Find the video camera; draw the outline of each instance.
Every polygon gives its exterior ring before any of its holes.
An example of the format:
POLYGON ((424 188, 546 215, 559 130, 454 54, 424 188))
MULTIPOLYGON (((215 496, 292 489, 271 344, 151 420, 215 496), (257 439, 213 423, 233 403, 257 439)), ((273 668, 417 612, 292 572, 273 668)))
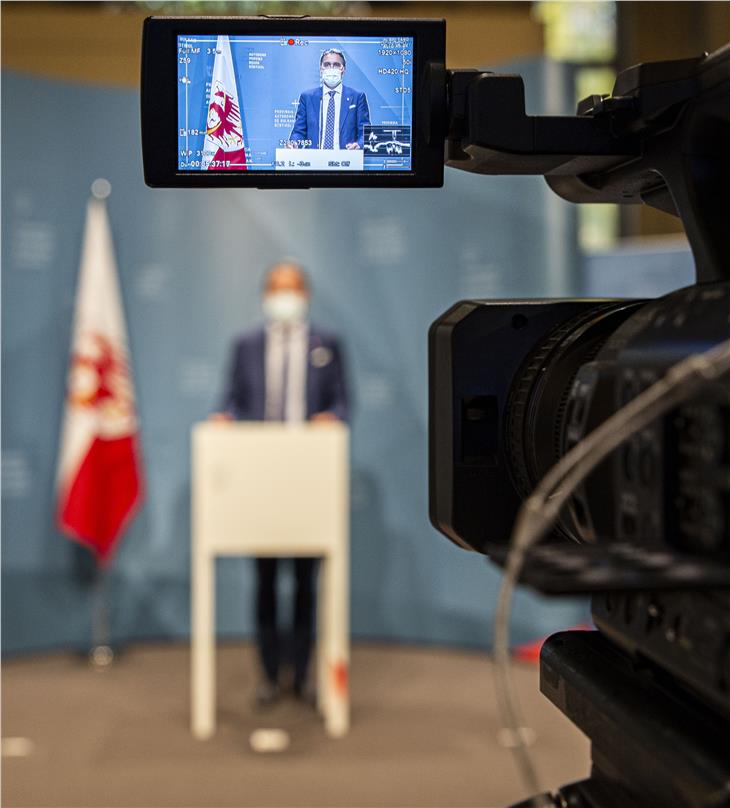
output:
MULTIPOLYGON (((655 300, 552 300, 462 301, 451 308, 430 328, 430 514, 433 525, 457 544, 505 563, 517 510, 551 468, 600 424, 660 379, 676 362, 727 340, 730 335, 730 205, 723 187, 730 178, 730 46, 707 57, 637 66, 618 75, 612 95, 583 100, 574 118, 527 118, 519 77, 453 73, 447 164, 484 173, 542 173, 553 190, 573 202, 643 202, 681 217, 695 260, 697 284, 655 300)), ((592 739, 592 777, 544 798, 540 805, 603 806, 730 806, 730 759, 726 744, 730 699, 730 384, 716 384, 635 434, 601 464, 574 493, 551 535, 527 551, 519 580, 546 594, 592 594, 592 615, 599 632, 567 632, 548 639, 541 654, 541 690, 592 739)))
MULTIPOLYGON (((146 182, 156 187, 423 187, 443 184, 443 165, 483 174, 541 174, 556 193, 573 202, 645 203, 681 218, 694 256, 697 284, 656 300, 469 300, 452 305, 430 328, 430 515, 433 525, 455 543, 504 564, 517 511, 549 469, 606 419, 651 386, 679 361, 730 338, 730 47, 692 59, 639 65, 620 73, 611 94, 582 100, 574 117, 527 116, 521 77, 446 68, 444 21, 281 18, 151 18, 145 22, 142 79, 142 134, 146 182)), ((567 632, 547 640, 541 656, 541 690, 592 739, 591 778, 541 798, 541 806, 730 806, 730 460, 730 386, 725 378, 642 429, 621 445, 578 487, 551 533, 527 553, 520 580, 545 594, 593 594, 592 613, 599 632, 567 632)))

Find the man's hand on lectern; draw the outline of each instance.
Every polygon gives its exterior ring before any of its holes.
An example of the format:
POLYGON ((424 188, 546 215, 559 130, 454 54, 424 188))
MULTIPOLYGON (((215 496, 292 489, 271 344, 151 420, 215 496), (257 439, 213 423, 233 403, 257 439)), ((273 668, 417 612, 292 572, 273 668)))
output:
POLYGON ((328 411, 324 411, 311 415, 310 422, 315 425, 325 425, 339 422, 339 418, 335 413, 328 411))
POLYGON ((222 423, 230 422, 234 420, 233 416, 227 412, 217 412, 211 414, 208 419, 213 422, 222 423))

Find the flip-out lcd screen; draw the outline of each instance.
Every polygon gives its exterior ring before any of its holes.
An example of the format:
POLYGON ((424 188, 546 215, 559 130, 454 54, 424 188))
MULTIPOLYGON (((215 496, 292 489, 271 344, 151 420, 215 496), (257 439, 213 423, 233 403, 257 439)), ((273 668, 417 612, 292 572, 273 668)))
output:
POLYGON ((412 170, 414 42, 413 36, 331 36, 274 34, 188 33, 177 35, 177 170, 181 172, 316 172, 320 173, 407 172, 412 170))

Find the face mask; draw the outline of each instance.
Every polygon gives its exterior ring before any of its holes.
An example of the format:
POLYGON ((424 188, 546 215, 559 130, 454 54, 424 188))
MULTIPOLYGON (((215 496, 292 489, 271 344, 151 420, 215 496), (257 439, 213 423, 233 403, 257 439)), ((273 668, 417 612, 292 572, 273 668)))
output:
POLYGON ((296 292, 288 292, 284 291, 266 295, 263 300, 263 310, 267 319, 273 322, 290 323, 303 321, 306 317, 308 310, 308 301, 305 296, 296 292))
POLYGON ((323 71, 322 76, 323 82, 330 88, 335 88, 340 84, 342 77, 341 71, 337 69, 327 69, 323 71))

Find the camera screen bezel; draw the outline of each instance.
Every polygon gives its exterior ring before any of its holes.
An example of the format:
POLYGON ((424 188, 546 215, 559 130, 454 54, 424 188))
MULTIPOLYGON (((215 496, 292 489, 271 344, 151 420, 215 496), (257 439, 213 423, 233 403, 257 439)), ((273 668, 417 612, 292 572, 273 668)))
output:
POLYGON ((144 23, 142 56, 141 109, 144 180, 150 187, 187 188, 239 188, 436 187, 443 186, 444 143, 429 136, 427 129, 432 116, 433 91, 426 79, 428 63, 444 66, 445 56, 445 21, 438 20, 355 18, 265 17, 148 17, 144 23), (409 171, 329 172, 235 171, 179 171, 178 166, 178 132, 177 58, 178 36, 196 34, 311 36, 403 36, 414 37, 413 56, 412 163, 409 171))

